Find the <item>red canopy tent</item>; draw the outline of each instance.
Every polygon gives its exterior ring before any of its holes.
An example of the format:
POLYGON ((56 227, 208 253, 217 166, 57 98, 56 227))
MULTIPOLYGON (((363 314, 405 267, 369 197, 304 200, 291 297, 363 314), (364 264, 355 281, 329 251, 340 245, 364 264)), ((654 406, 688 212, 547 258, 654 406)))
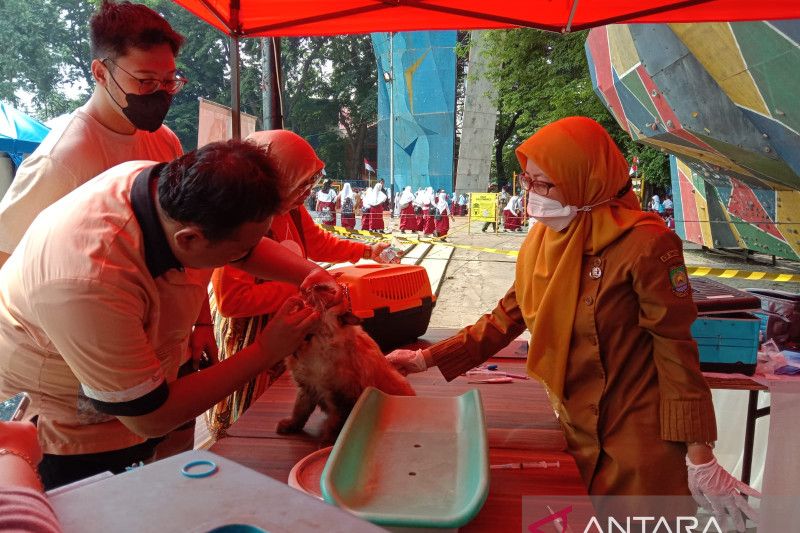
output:
POLYGON ((558 32, 568 32, 615 23, 652 23, 765 20, 800 18, 800 0, 767 0, 759 2, 751 0, 519 0, 488 2, 483 0, 173 0, 232 38, 231 54, 233 126, 234 137, 239 137, 238 54, 238 41, 241 37, 334 35, 388 31, 529 27, 558 32))

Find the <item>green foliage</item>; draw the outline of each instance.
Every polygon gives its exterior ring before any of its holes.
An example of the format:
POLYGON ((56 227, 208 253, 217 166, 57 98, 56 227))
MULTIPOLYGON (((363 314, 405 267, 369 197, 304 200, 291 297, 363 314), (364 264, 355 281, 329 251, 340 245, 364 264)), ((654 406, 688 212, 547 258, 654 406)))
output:
POLYGON ((658 151, 632 141, 627 133, 619 126, 594 92, 591 82, 584 48, 587 32, 559 34, 529 29, 516 29, 488 32, 485 55, 488 60, 487 75, 497 89, 498 120, 496 130, 496 155, 493 164, 494 179, 501 185, 508 182, 519 167, 513 149, 542 126, 564 117, 578 115, 592 117, 606 128, 629 160, 636 154, 640 159, 640 174, 646 172, 647 180, 669 182, 668 158, 658 151))
MULTIPOLYGON (((284 39, 282 54, 285 81, 284 104, 287 127, 308 138, 328 165, 328 169, 347 177, 359 176, 368 136, 368 125, 375 123, 377 101, 374 57, 369 36, 360 35, 332 38, 284 39)), ((0 24, 0 98, 18 106, 30 99, 27 111, 44 120, 72 111, 86 101, 95 87, 90 68, 89 20, 99 0, 0 0, 3 15, 0 24)), ((146 4, 164 16, 177 31, 187 37, 177 61, 179 70, 191 81, 174 98, 166 122, 177 134, 186 150, 196 147, 199 97, 230 106, 231 88, 229 61, 231 39, 169 0, 143 0, 146 4)), ((240 44, 240 100, 242 111, 258 117, 257 128, 261 129, 262 103, 261 51, 259 39, 243 39, 240 44)))
MULTIPOLYGON (((24 0, 1 0, 3 13, 14 14, 0 19, 0 98, 16 105, 21 105, 20 93, 31 94, 31 108, 26 110, 43 120, 73 111, 87 100, 95 86, 90 70, 89 21, 97 3, 84 0, 44 0, 32 2, 24 0)), ((178 58, 178 67, 191 82, 175 97, 166 121, 179 137, 185 149, 195 148, 197 140, 198 97, 230 105, 230 79, 228 65, 229 38, 169 0, 145 0, 146 4, 163 15, 175 29, 186 37, 186 43, 178 58)), ((242 43, 242 110, 260 116, 260 72, 257 68, 258 55, 255 41, 251 40, 242 43)))
MULTIPOLYGON (((176 96, 165 121, 179 137, 185 151, 197 147, 198 99, 203 98, 227 106, 231 105, 231 92, 229 59, 231 39, 176 4, 167 0, 152 0, 146 3, 163 15, 175 29, 187 39, 177 59, 178 68, 190 81, 176 96)), ((245 39, 240 42, 240 103, 242 112, 258 116, 257 127, 261 116, 261 93, 260 54, 257 39, 245 39)))
POLYGON ((88 21, 94 9, 94 4, 85 0, 41 0, 33 2, 25 0, 0 0, 0 51, 0 98, 17 106, 21 106, 20 92, 32 94, 31 108, 26 110, 43 120, 71 111, 86 99, 91 89, 89 63, 88 21))
POLYGON ((284 107, 286 127, 309 140, 325 163, 329 176, 335 179, 353 179, 361 176, 364 156, 374 160, 374 153, 367 153, 367 148, 376 133, 369 127, 375 123, 377 114, 377 84, 375 62, 370 36, 366 35, 283 39, 281 47, 284 81, 284 107))

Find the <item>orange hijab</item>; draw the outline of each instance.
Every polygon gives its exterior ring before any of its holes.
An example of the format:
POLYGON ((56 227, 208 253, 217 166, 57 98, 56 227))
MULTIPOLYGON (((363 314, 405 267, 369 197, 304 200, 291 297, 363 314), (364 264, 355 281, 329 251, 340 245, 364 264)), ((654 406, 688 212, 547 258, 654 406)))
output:
POLYGON ((266 130, 252 133, 245 139, 263 148, 270 162, 273 171, 279 181, 280 190, 283 195, 287 195, 305 180, 317 173, 324 168, 324 164, 307 141, 297 134, 287 130, 266 130))
MULTIPOLYGON (((577 306, 583 254, 596 255, 634 226, 649 224, 664 225, 660 217, 642 212, 634 192, 628 191, 622 197, 595 207, 588 212, 580 211, 567 228, 558 233, 541 223, 535 224, 522 246, 517 260, 515 285, 518 302, 527 326, 532 335, 527 364, 528 373, 545 384, 555 406, 562 399, 572 331, 577 306)), ((531 158, 564 194, 566 204, 580 207, 595 204, 615 197, 628 183, 628 165, 622 154, 606 131, 594 120, 584 117, 567 117, 543 127, 515 150, 522 169, 531 158)))

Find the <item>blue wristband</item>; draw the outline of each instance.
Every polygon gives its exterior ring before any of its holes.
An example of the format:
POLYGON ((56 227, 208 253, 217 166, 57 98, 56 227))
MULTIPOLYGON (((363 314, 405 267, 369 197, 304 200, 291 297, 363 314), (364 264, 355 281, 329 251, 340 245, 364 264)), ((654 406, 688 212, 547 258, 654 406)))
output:
POLYGON ((188 463, 181 468, 181 474, 190 478, 203 478, 211 476, 218 470, 218 466, 213 461, 207 460, 196 460, 188 463), (205 466, 210 467, 206 470, 202 470, 197 472, 191 472, 190 469, 199 466, 205 466))

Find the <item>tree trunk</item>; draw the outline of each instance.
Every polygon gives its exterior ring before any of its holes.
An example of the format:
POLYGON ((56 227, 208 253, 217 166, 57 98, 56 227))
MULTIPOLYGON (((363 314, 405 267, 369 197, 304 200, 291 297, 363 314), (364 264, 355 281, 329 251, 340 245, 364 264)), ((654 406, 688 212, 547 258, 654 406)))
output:
POLYGON ((510 122, 506 128, 502 128, 500 120, 498 124, 500 128, 498 132, 497 141, 495 148, 495 158, 498 186, 498 191, 507 181, 503 160, 503 152, 504 146, 514 131, 515 126, 518 119, 521 115, 523 111, 519 110, 512 117, 510 122))
POLYGON ((363 168, 364 148, 367 130, 367 125, 362 122, 348 139, 350 149, 348 154, 349 160, 347 164, 348 172, 350 179, 361 176, 361 172, 363 168))

